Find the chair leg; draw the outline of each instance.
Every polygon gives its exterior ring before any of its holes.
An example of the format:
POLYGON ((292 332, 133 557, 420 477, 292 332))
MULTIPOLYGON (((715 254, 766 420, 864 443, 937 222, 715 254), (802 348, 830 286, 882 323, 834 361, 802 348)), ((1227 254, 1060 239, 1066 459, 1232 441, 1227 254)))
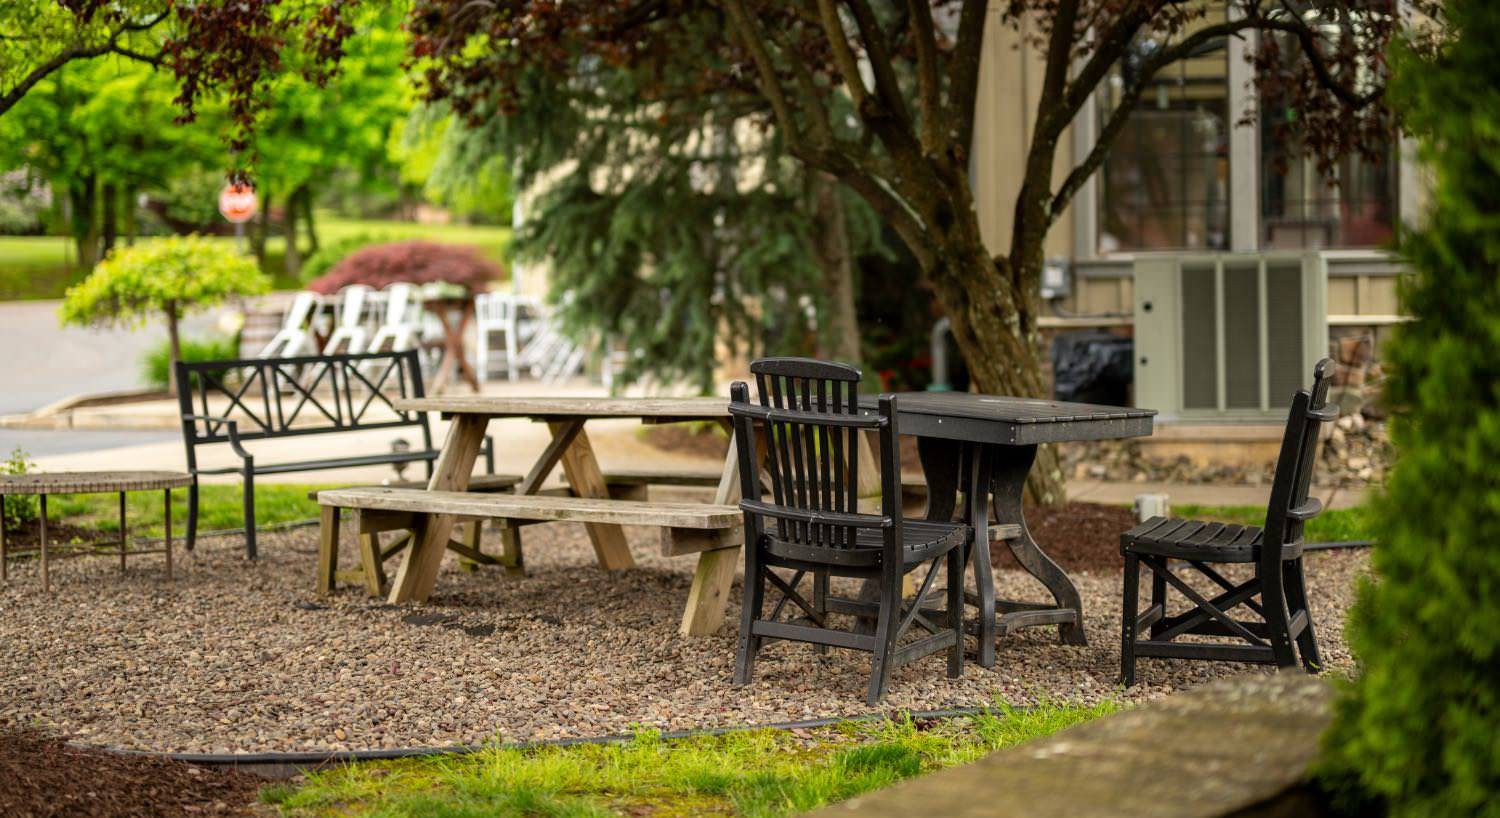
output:
MULTIPOLYGON (((1139 556, 1128 552, 1124 556, 1124 576, 1122 612, 1121 667, 1120 681, 1123 686, 1129 687, 1134 684, 1135 659, 1134 650, 1138 617, 1139 578, 1139 556)), ((1154 580, 1156 568, 1152 566, 1154 580)))
POLYGON ((1267 628, 1267 636, 1272 648, 1275 664, 1282 668, 1296 667, 1297 660, 1290 633, 1288 601, 1282 575, 1275 573, 1267 576, 1256 570, 1261 590, 1262 605, 1267 628))
POLYGON ((192 552, 196 543, 196 531, 198 519, 199 493, 199 484, 195 475, 192 482, 188 487, 186 533, 185 531, 185 550, 192 552))
POLYGON ((871 674, 867 696, 867 704, 874 706, 884 697, 891 677, 895 630, 901 607, 901 577, 896 575, 896 569, 892 566, 885 566, 881 580, 881 597, 879 601, 879 613, 876 628, 871 674))
MULTIPOLYGON (((829 583, 829 576, 826 571, 814 572, 813 583, 813 608, 826 621, 828 609, 827 602, 829 583)), ((814 644, 814 653, 819 654, 827 654, 830 646, 819 644, 814 644)))
POLYGON ((1321 672, 1322 665, 1316 639, 1312 615, 1307 602, 1303 561, 1299 558, 1284 566, 1283 572, 1289 607, 1294 615, 1298 611, 1304 612, 1306 617, 1306 625, 1296 639, 1304 668, 1309 674, 1321 672))
POLYGON ((1150 627, 1150 635, 1155 638, 1164 628, 1163 622, 1166 617, 1166 580, 1159 571, 1152 569, 1151 574, 1152 580, 1150 605, 1153 609, 1160 605, 1161 613, 1157 620, 1150 627))
POLYGON ((963 620, 965 607, 963 593, 965 548, 961 546, 950 551, 947 557, 947 609, 950 627, 953 629, 955 642, 949 653, 948 664, 948 678, 960 678, 963 672, 964 640, 963 620))
POLYGON ((764 569, 756 558, 754 544, 747 543, 745 547, 746 559, 745 582, 742 604, 741 621, 737 651, 736 667, 733 680, 736 685, 747 685, 752 677, 756 655, 760 647, 761 639, 752 634, 753 624, 761 618, 764 599, 764 569))

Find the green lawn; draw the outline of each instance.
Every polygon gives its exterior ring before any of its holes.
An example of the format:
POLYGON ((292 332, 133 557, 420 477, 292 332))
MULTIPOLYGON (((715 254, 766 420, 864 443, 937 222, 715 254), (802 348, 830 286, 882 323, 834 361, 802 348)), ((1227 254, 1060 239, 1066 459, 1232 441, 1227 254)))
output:
POLYGON ((796 733, 767 729, 671 740, 646 731, 627 743, 529 749, 488 749, 475 754, 349 765, 314 774, 302 785, 277 785, 262 791, 262 800, 277 806, 285 816, 441 816, 448 818, 491 816, 780 816, 800 812, 894 784, 902 779, 976 759, 986 753, 1117 711, 1119 704, 1108 702, 1090 706, 1051 705, 1016 711, 1002 705, 985 714, 917 724, 906 718, 889 721, 848 723, 796 733))
MULTIPOLYGON (((81 279, 82 274, 70 265, 74 256, 70 240, 62 237, 42 236, 0 236, 0 300, 60 298, 67 287, 81 279)), ((323 215, 318 222, 319 238, 325 243, 361 233, 388 237, 394 240, 418 238, 445 243, 476 245, 487 256, 498 261, 504 261, 512 233, 509 227, 434 224, 337 218, 323 215)), ((267 271, 272 275, 276 289, 298 289, 302 284, 284 272, 284 238, 272 237, 267 244, 267 271)), ((232 245, 233 237, 221 237, 219 241, 232 245)))
MULTIPOLYGON (((1309 542, 1343 542, 1375 539, 1370 520, 1369 510, 1363 506, 1353 508, 1326 510, 1307 524, 1304 530, 1304 541, 1309 542)), ((1264 524, 1266 509, 1262 506, 1203 506, 1191 504, 1172 505, 1171 516, 1245 525, 1260 526, 1264 524)))

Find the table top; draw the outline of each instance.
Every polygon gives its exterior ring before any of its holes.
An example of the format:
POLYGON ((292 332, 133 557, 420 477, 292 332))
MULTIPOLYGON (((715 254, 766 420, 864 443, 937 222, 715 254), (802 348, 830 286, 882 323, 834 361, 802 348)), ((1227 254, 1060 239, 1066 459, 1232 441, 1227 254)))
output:
POLYGON ((192 477, 186 473, 166 471, 91 471, 87 472, 59 472, 0 475, 0 495, 88 493, 99 493, 167 489, 183 487, 192 484, 192 477))
MULTIPOLYGON (((1020 445, 1078 440, 1112 439, 1151 435, 1156 410, 957 392, 912 392, 898 394, 899 429, 903 433, 972 441, 1020 445)), ((861 412, 874 412, 878 406, 878 396, 865 396, 860 399, 861 412)))
POLYGON ((445 396, 401 399, 394 402, 395 409, 406 411, 435 411, 447 414, 467 414, 497 417, 635 418, 649 420, 675 419, 686 420, 729 418, 727 398, 709 397, 677 398, 561 397, 445 396))

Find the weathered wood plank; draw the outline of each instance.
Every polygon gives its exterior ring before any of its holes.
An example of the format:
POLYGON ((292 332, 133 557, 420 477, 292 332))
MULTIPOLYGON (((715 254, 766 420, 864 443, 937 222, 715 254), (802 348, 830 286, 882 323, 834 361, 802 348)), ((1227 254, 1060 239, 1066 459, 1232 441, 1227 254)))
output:
MULTIPOLYGON (((609 499, 609 492, 586 432, 577 428, 571 442, 562 453, 561 464, 570 487, 580 498, 609 499)), ((635 565, 623 532, 618 526, 593 520, 584 524, 600 566, 606 570, 618 570, 630 568, 635 565)), ((553 421, 548 424, 555 437, 577 425, 577 421, 553 421)))
POLYGON ((681 420, 728 418, 728 399, 713 397, 683 398, 449 396, 400 399, 393 403, 398 410, 438 412, 457 415, 476 414, 496 417, 563 418, 633 418, 647 420, 681 420))
POLYGON ((515 518, 554 521, 596 522, 617 525, 635 525, 706 529, 731 529, 740 526, 742 517, 738 507, 717 504, 660 502, 643 503, 608 499, 533 495, 483 494, 454 491, 367 487, 324 491, 319 494, 319 503, 346 508, 372 509, 380 511, 411 512, 448 517, 515 518))
MULTIPOLYGON (((435 514, 417 520, 412 548, 408 549, 391 586, 389 601, 394 604, 410 601, 425 601, 431 594, 450 535, 453 522, 451 517, 435 514)), ((488 424, 488 418, 480 415, 459 415, 451 424, 429 486, 431 491, 463 491, 467 488, 488 424)))

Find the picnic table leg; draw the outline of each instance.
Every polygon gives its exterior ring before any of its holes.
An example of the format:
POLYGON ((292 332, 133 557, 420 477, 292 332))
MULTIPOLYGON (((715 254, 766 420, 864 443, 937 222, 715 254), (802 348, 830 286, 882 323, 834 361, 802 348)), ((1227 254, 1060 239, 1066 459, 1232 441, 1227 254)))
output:
MULTIPOLYGON (((451 515, 420 515, 413 530, 412 546, 407 550, 390 590, 389 602, 425 601, 431 594, 451 532, 454 521, 451 515)), ((435 464, 429 490, 462 491, 467 489, 489 420, 488 416, 463 414, 456 416, 450 425, 443 448, 435 464)))
MULTIPOLYGON (((609 495, 605 481, 585 431, 573 428, 573 422, 561 421, 548 421, 549 428, 555 438, 572 433, 574 438, 561 455, 561 463, 572 491, 579 497, 608 499, 609 495)), ((586 528, 601 567, 607 570, 616 570, 634 567, 635 563, 630 553, 622 528, 617 525, 597 523, 585 523, 586 528)))
MULTIPOLYGON (((679 629, 683 636, 703 636, 713 634, 723 623, 727 600, 741 553, 739 546, 700 552, 694 576, 679 629)), ((730 444, 714 500, 718 504, 737 504, 741 498, 737 443, 731 430, 730 444)), ((765 435, 756 435, 757 457, 764 463, 765 435)))
POLYGON ((317 593, 326 594, 334 590, 337 571, 340 517, 340 509, 332 506, 320 506, 320 542, 317 572, 317 593))

